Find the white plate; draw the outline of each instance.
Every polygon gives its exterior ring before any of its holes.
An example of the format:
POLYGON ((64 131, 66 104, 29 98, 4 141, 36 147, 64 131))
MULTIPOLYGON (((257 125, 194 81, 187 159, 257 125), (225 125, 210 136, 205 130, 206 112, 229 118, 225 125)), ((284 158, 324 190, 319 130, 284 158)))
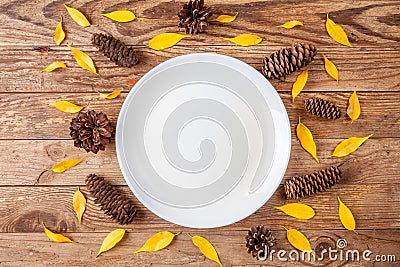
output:
POLYGON ((278 94, 269 82, 256 70, 242 61, 223 55, 203 53, 186 55, 171 59, 152 69, 136 84, 128 95, 119 114, 116 132, 116 145, 119 164, 126 181, 133 193, 147 208, 159 216, 171 222, 184 226, 196 228, 207 228, 223 226, 236 222, 250 215, 262 206, 271 196, 278 186, 285 172, 289 158, 291 141, 290 126, 286 110, 278 94))

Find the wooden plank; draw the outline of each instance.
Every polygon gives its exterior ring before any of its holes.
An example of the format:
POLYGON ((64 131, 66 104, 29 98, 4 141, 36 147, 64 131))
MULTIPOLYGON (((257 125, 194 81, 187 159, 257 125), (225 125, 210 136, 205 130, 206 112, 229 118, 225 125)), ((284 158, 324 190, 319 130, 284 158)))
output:
MULTIPOLYGON (((64 173, 54 173, 48 169, 53 165, 66 159, 79 158, 87 153, 74 147, 72 141, 58 140, 2 140, 0 144, 0 186, 23 185, 49 185, 56 186, 71 185, 80 186, 84 185, 84 178, 91 173, 95 173, 104 177, 115 185, 126 185, 118 165, 114 141, 108 146, 105 152, 100 152, 96 155, 88 154, 85 161, 64 173)), ((322 164, 317 164, 308 153, 301 148, 297 140, 293 139, 291 156, 285 177, 310 173, 315 170, 344 162, 343 168, 346 172, 341 183, 348 184, 376 184, 397 182, 399 175, 398 165, 400 164, 400 139, 370 139, 358 150, 346 158, 327 158, 340 139, 317 139, 318 153, 322 164)))
MULTIPOLYGON (((270 44, 251 47, 223 46, 196 46, 186 41, 181 45, 162 51, 156 51, 143 47, 137 47, 141 62, 137 66, 130 68, 119 68, 98 52, 91 46, 75 46, 92 56, 101 76, 97 76, 85 70, 79 68, 68 48, 64 47, 51 47, 50 52, 42 53, 33 50, 34 47, 8 46, 2 49, 2 56, 0 60, 0 92, 83 92, 108 91, 121 87, 129 90, 132 86, 127 83, 127 79, 138 80, 153 67, 166 60, 174 57, 195 52, 217 53, 235 57, 260 70, 263 63, 263 58, 282 47, 270 44), (44 74, 40 71, 53 61, 61 61, 67 63, 68 69, 44 74)), ((319 54, 309 68, 309 79, 304 91, 352 91, 355 85, 359 85, 359 91, 400 91, 399 80, 393 78, 400 72, 400 53, 397 48, 381 47, 361 47, 353 48, 349 54, 349 48, 342 46, 318 46, 319 54), (327 55, 338 67, 340 74, 339 86, 325 71, 321 54, 327 55)), ((278 91, 290 91, 298 73, 298 72, 287 77, 285 81, 270 80, 278 91)))
MULTIPOLYGON (((266 39, 267 43, 280 45, 303 40, 308 40, 317 44, 336 44, 326 33, 324 25, 327 11, 331 18, 343 26, 349 36, 350 41, 357 46, 366 45, 396 45, 400 38, 397 26, 393 21, 392 17, 396 16, 398 1, 386 0, 347 2, 336 0, 330 2, 329 9, 324 2, 306 2, 300 5, 284 2, 258 1, 247 1, 241 0, 234 3, 226 3, 226 1, 213 1, 211 5, 215 15, 239 12, 239 16, 236 22, 226 25, 214 25, 208 28, 207 34, 196 36, 193 42, 197 44, 227 44, 221 37, 233 36, 246 32, 258 34, 266 39), (305 21, 306 27, 289 31, 275 27, 294 18, 305 21)), ((79 26, 71 20, 61 2, 55 1, 3 1, 0 10, 0 45, 11 45, 18 44, 25 45, 54 44, 53 35, 54 29, 60 19, 61 14, 64 18, 64 27, 67 33, 67 42, 77 44, 87 44, 89 35, 93 32, 106 32, 111 33, 131 44, 145 44, 155 35, 166 31, 176 33, 178 20, 176 14, 180 9, 183 2, 169 1, 143 1, 131 3, 116 3, 112 0, 99 2, 86 0, 76 1, 70 5, 84 12, 93 23, 100 26, 83 28, 79 26), (116 9, 132 9, 139 18, 135 22, 122 24, 115 23, 99 14, 116 9)))
MULTIPOLYGON (((267 218, 269 227, 280 230, 283 225, 303 229, 344 229, 338 217, 338 207, 337 196, 340 195, 341 199, 350 207, 356 219, 358 229, 394 229, 400 227, 400 217, 398 211, 400 182, 382 184, 340 184, 327 191, 305 199, 302 202, 310 205, 315 208, 317 216, 310 221, 303 221, 292 218, 273 208, 273 206, 282 205, 286 203, 281 194, 281 190, 277 191, 265 205, 252 215, 245 219, 226 228, 234 231, 249 227, 254 224, 265 223, 267 218)), ((11 187, 0 187, 0 215, 2 219, 0 223, 0 232, 41 232, 41 222, 44 221, 48 226, 57 231, 68 232, 99 232, 109 231, 119 226, 112 221, 94 202, 85 188, 81 186, 81 191, 89 198, 82 225, 79 225, 72 207, 72 196, 78 187, 72 186, 58 187, 60 186, 40 187, 15 186, 11 187)), ((186 228, 167 222, 155 215, 144 207, 133 195, 127 186, 118 187, 125 195, 133 200, 138 210, 137 218, 132 225, 126 226, 138 229, 170 229, 176 231, 180 231, 186 228)))
MULTIPOLYGON (((400 103, 400 93, 359 93, 359 97, 362 108, 362 114, 356 123, 352 123, 346 118, 345 114, 350 93, 302 93, 293 105, 289 93, 280 93, 287 109, 293 130, 292 136, 295 138, 294 130, 300 116, 313 133, 315 138, 347 138, 351 136, 364 136, 374 132, 374 138, 382 138, 399 137, 400 121, 400 106, 392 103, 400 103), (308 114, 303 107, 304 98, 318 96, 336 102, 342 110, 342 118, 334 121, 322 119, 308 114)), ((0 113, 4 115, 0 117, 0 139, 69 139, 69 125, 71 118, 75 115, 63 113, 48 105, 49 103, 61 100, 67 100, 80 105, 90 104, 90 109, 105 112, 115 126, 121 105, 127 94, 111 101, 100 98, 97 93, 76 94, 66 93, 58 94, 38 93, 36 94, 1 94, 2 100, 0 104, 0 113)))
MULTIPOLYGON (((268 266, 294 266, 296 262, 289 260, 285 262, 279 260, 275 253, 273 260, 257 261, 248 254, 245 247, 244 237, 246 233, 245 228, 237 231, 227 231, 222 229, 202 231, 194 230, 187 231, 177 236, 174 242, 167 248, 158 252, 133 254, 155 231, 138 231, 134 229, 127 233, 117 246, 97 258, 95 256, 106 233, 75 233, 67 235, 80 243, 51 243, 43 233, 0 234, 1 247, 0 256, 2 266, 18 266, 22 265, 37 266, 49 265, 62 266, 186 266, 217 266, 205 258, 193 244, 187 234, 199 234, 208 238, 214 245, 224 266, 258 266, 262 264, 268 266)), ((360 230, 359 235, 343 230, 328 231, 324 230, 303 232, 309 237, 313 248, 321 246, 336 248, 336 243, 338 239, 345 237, 348 245, 345 249, 337 249, 344 253, 350 250, 360 250, 360 261, 353 260, 350 254, 346 263, 346 253, 340 261, 340 252, 338 252, 338 261, 330 262, 327 253, 324 260, 315 262, 300 261, 308 266, 375 266, 374 262, 363 261, 362 254, 367 249, 371 251, 370 259, 375 259, 376 255, 396 255, 397 263, 381 263, 382 266, 397 266, 398 262, 400 242, 400 233, 387 230, 360 230)), ((272 248, 276 251, 284 250, 288 253, 293 249, 286 240, 285 234, 283 230, 273 232, 279 242, 272 248)), ((284 257, 289 259, 287 253, 284 257)))

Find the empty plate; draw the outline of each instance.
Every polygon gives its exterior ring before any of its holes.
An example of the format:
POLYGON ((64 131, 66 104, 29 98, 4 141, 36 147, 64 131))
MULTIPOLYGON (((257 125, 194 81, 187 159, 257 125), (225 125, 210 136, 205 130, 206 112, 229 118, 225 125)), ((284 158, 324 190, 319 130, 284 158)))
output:
POLYGON ((209 228, 227 225, 247 217, 261 207, 271 196, 278 186, 285 172, 289 158, 291 140, 289 120, 281 99, 270 83, 256 70, 242 61, 223 55, 203 53, 185 55, 171 59, 157 66, 150 71, 135 85, 126 98, 119 115, 116 133, 116 145, 119 164, 126 181, 133 193, 147 208, 159 216, 171 222, 184 226, 196 228, 209 228))

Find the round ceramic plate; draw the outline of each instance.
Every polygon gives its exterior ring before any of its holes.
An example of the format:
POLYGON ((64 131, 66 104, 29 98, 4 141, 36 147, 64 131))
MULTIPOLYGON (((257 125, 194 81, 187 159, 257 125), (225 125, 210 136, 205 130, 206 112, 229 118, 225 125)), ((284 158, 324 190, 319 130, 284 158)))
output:
POLYGON ((186 55, 171 59, 159 65, 146 74, 133 88, 128 95, 119 114, 116 133, 116 144, 118 159, 122 172, 129 187, 140 201, 150 210, 159 216, 171 222, 184 226, 196 228, 209 228, 227 225, 247 217, 261 207, 271 196, 278 186, 285 172, 290 154, 291 137, 289 120, 284 106, 278 94, 269 82, 256 70, 242 61, 223 55, 203 53, 186 55))

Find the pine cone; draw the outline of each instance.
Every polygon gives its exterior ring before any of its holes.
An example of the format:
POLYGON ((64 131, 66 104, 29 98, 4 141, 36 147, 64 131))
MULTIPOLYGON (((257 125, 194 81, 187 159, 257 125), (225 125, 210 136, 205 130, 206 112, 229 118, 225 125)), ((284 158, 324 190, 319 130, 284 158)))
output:
POLYGON ((107 117, 104 113, 96 113, 93 109, 86 112, 80 111, 75 118, 73 118, 70 124, 70 135, 74 141, 74 147, 84 148, 87 152, 91 151, 96 154, 100 150, 105 150, 105 146, 110 143, 112 134, 114 129, 111 124, 107 117))
POLYGON ((178 15, 180 21, 178 25, 179 28, 185 28, 187 34, 195 34, 203 32, 208 27, 209 23, 207 22, 208 18, 212 15, 210 8, 204 6, 204 0, 193 0, 195 1, 190 0, 187 4, 184 4, 182 8, 177 15, 178 15))
POLYGON ((112 61, 119 66, 124 67, 132 67, 138 63, 138 59, 135 52, 134 52, 132 47, 128 47, 122 42, 112 36, 99 33, 101 34, 94 33, 92 37, 92 42, 98 49, 100 51, 107 57, 112 61))
POLYGON ((285 181, 284 186, 284 191, 286 199, 298 199, 319 192, 325 191, 333 186, 339 182, 342 177, 342 172, 339 168, 339 166, 332 166, 329 168, 320 170, 308 175, 291 177, 285 181))
POLYGON ((246 245, 248 253, 251 253, 253 257, 256 257, 258 261, 260 257, 265 258, 263 257, 268 257, 271 247, 275 245, 276 239, 272 234, 272 232, 262 225, 256 227, 252 226, 245 237, 246 241, 246 245))
POLYGON ((283 48, 273 53, 268 57, 264 58, 264 63, 262 69, 262 73, 266 78, 271 79, 284 79, 288 75, 312 62, 317 52, 315 46, 311 44, 298 44, 288 48, 283 48))
POLYGON ((340 118, 341 115, 339 107, 331 102, 328 101, 320 98, 309 98, 304 101, 305 110, 312 114, 317 116, 322 117, 329 119, 336 119, 340 118))
POLYGON ((109 215, 121 224, 128 224, 132 223, 134 219, 136 214, 136 210, 131 200, 128 199, 121 195, 121 193, 115 189, 102 178, 94 174, 90 174, 85 180, 87 188, 95 199, 95 203, 99 204, 101 205, 101 209, 105 211, 105 214, 109 215))

